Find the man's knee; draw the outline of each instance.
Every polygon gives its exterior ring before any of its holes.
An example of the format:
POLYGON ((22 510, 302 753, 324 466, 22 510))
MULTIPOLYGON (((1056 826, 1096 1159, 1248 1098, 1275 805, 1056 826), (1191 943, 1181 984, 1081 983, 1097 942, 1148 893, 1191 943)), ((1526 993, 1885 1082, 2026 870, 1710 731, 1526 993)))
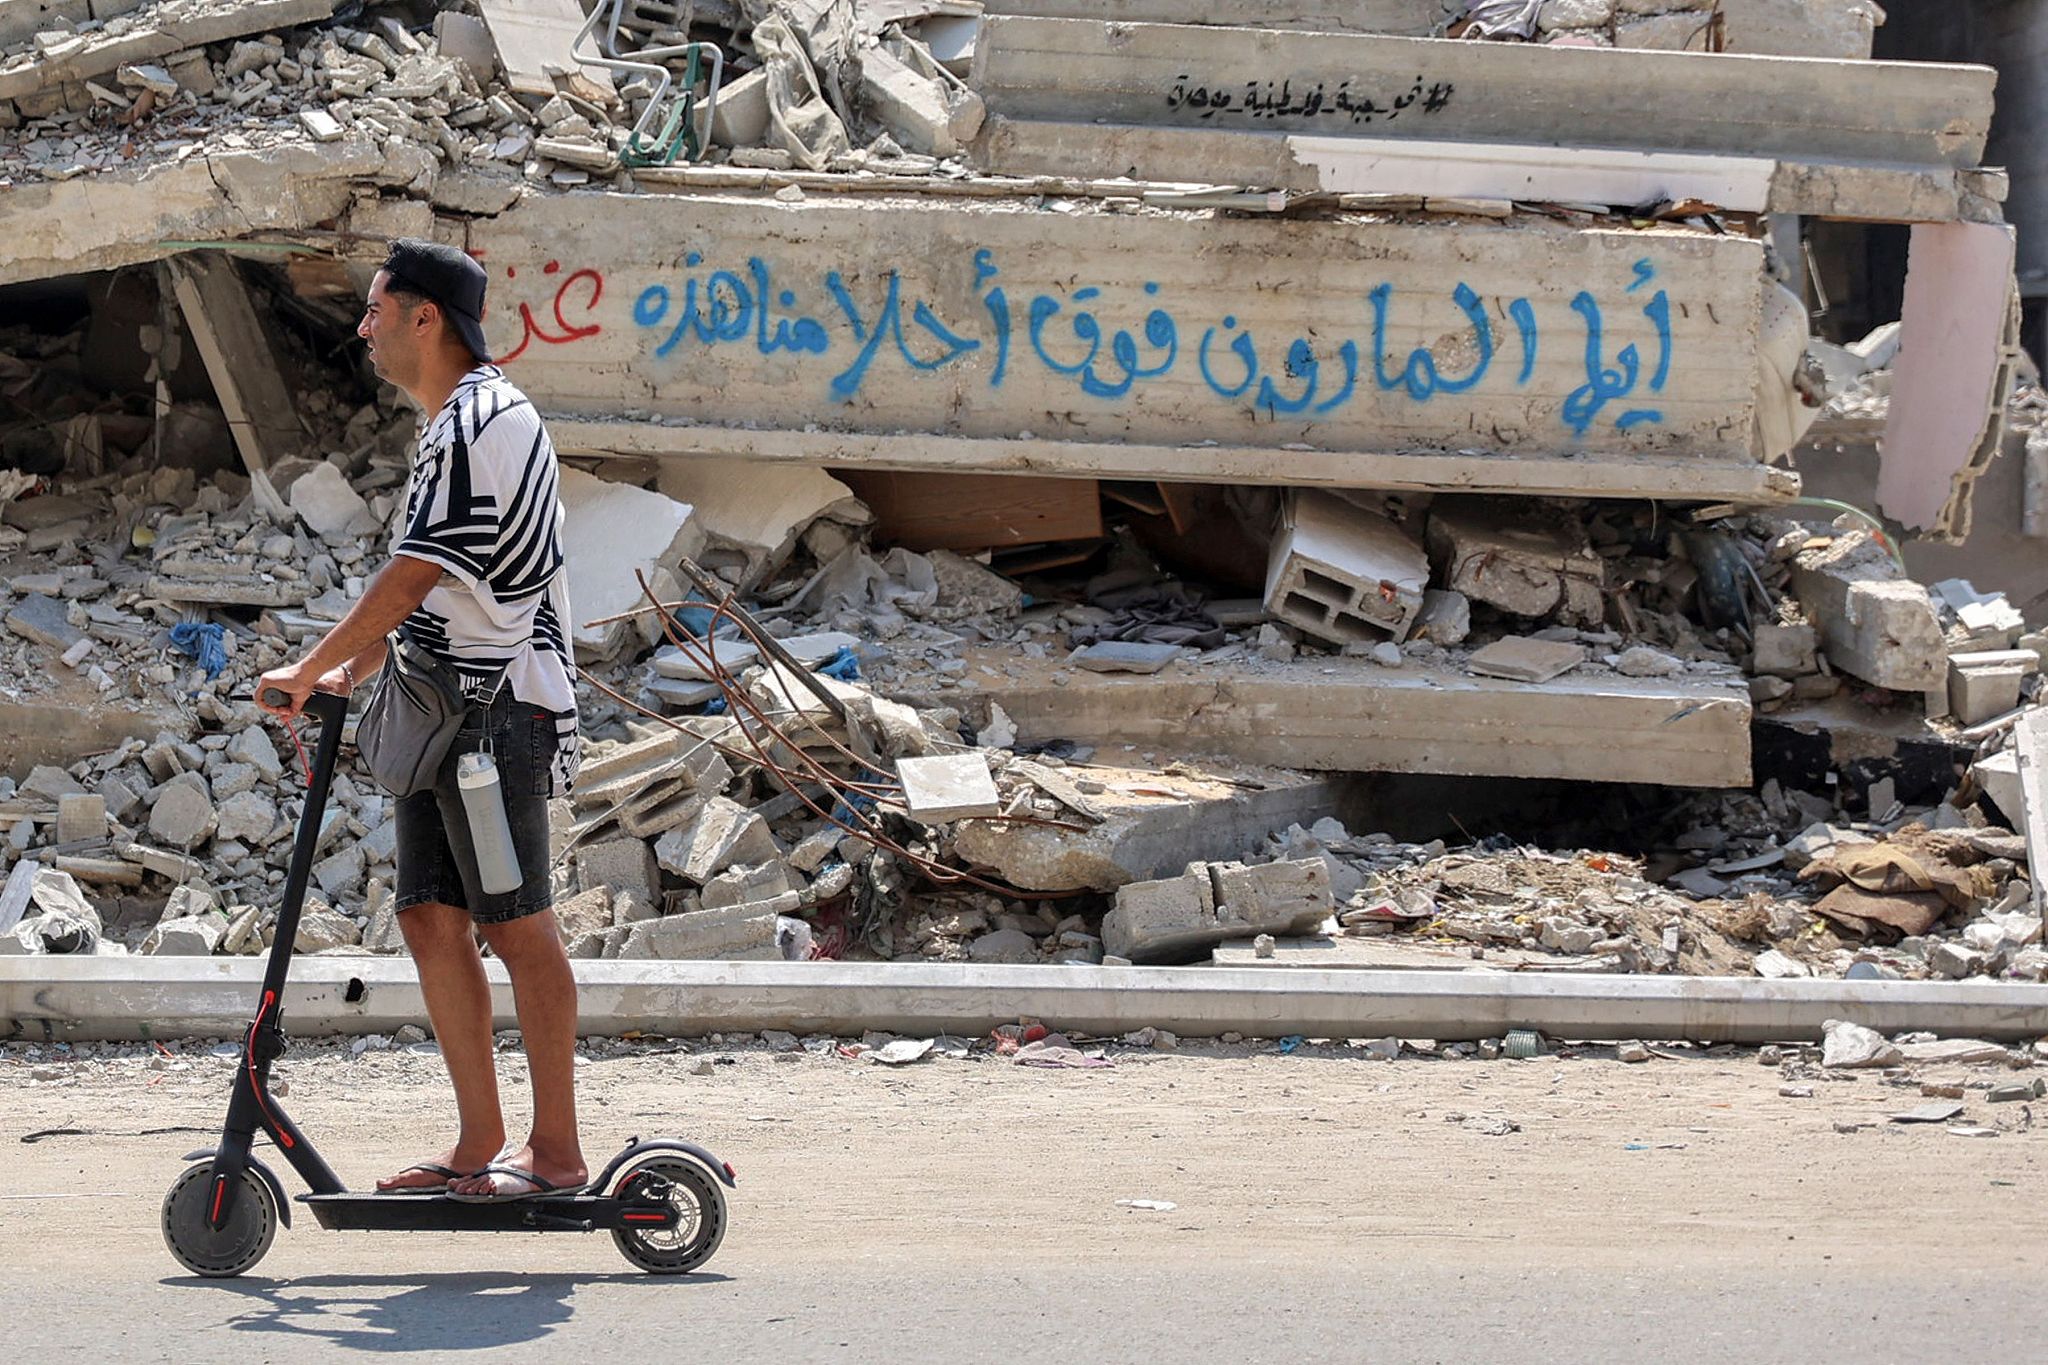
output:
POLYGON ((543 910, 514 920, 480 925, 479 929, 494 955, 506 963, 507 970, 517 975, 524 967, 536 965, 544 966, 567 961, 553 910, 543 910))
POLYGON ((417 958, 476 953, 473 924, 467 910, 435 902, 423 902, 398 912, 397 919, 409 951, 417 958))

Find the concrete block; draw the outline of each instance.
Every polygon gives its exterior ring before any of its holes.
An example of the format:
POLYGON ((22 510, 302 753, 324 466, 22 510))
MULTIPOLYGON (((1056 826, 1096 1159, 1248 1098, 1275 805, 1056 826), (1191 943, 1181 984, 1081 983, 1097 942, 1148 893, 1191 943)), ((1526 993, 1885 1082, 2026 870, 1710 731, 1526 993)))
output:
POLYGON ((709 799, 689 830, 673 830, 661 837, 654 850, 660 866, 700 886, 736 863, 765 863, 780 856, 767 824, 754 812, 720 795, 709 799))
POLYGON ((983 113, 979 97, 950 87, 911 68, 884 45, 862 51, 860 93, 869 112, 906 152, 939 157, 953 156, 979 132, 983 113))
POLYGON ((29 593, 10 609, 5 618, 6 626, 16 634, 62 653, 87 637, 68 621, 66 604, 40 593, 29 593))
POLYGON ((1333 908, 1327 865, 1320 858, 1270 864, 1193 864, 1181 878, 1130 884, 1118 890, 1115 904, 1103 923, 1103 951, 1142 964, 1192 961, 1225 940, 1265 933, 1287 935, 1314 932, 1333 908))
POLYGON ((217 815, 213 802, 202 787, 179 779, 165 787, 151 808, 148 827, 152 838, 185 850, 194 847, 211 837, 217 825, 217 815))
POLYGON ((1586 660, 1586 649, 1578 644, 1509 636, 1473 653, 1466 664, 1472 673, 1530 683, 1544 683, 1565 674, 1586 660))
POLYGON ((1448 647, 1462 643, 1470 635, 1471 601, 1463 593, 1449 590, 1427 589, 1423 595, 1423 603, 1413 626, 1413 637, 1448 647))
POLYGON ((1427 534, 1430 560, 1445 587, 1518 616, 1598 624, 1604 615, 1604 563, 1587 542, 1583 528, 1575 521, 1536 522, 1528 511, 1476 506, 1440 506, 1431 510, 1427 534))
POLYGON ((1945 685, 1947 650, 1941 626, 1926 588, 1903 577, 1892 559, 1867 531, 1854 531, 1800 552, 1793 560, 1792 586, 1810 620, 1818 627, 1831 666, 1872 684, 1895 691, 1926 692, 1945 685))
POLYGON ((141 947, 141 952, 146 955, 212 956, 219 947, 228 929, 228 921, 219 914, 206 914, 165 918, 150 930, 141 947))
POLYGON ((216 834, 218 838, 240 840, 253 846, 261 842, 277 824, 278 814, 276 804, 268 797, 252 790, 241 792, 222 802, 219 807, 216 834))
POLYGON ((1270 548, 1264 602, 1271 614, 1307 633, 1339 645, 1404 637, 1421 606, 1429 577, 1428 559, 1414 537, 1387 517, 1320 490, 1302 490, 1292 497, 1281 531, 1270 548))
POLYGON ((963 819, 993 816, 1001 812, 1001 799, 991 775, 987 753, 979 751, 900 759, 896 771, 903 785, 905 803, 910 817, 930 826, 963 819))
POLYGON ((1948 683, 1950 712, 1959 725, 1972 726, 2017 708, 2024 679, 2039 671, 2040 659, 2032 650, 2000 650, 1950 654, 1948 683))
POLYGON ((95 790, 105 802, 108 815, 111 819, 127 824, 142 807, 142 793, 136 789, 136 785, 120 773, 110 773, 100 781, 95 790))
POLYGON ((362 931, 352 918, 327 906, 309 905, 303 913, 298 932, 294 940, 294 950, 305 955, 354 945, 360 942, 362 931))
POLYGON ((236 762, 248 764, 256 769, 266 783, 276 784, 283 776, 283 764, 278 751, 267 730, 258 724, 242 729, 230 743, 226 751, 229 758, 236 762))
POLYGON ((27 779, 20 784, 20 793, 60 802, 66 797, 84 794, 85 787, 67 771, 54 765, 40 764, 33 767, 27 779))
POLYGON ((1971 768, 1971 775, 1981 790, 1996 806, 2009 825, 2022 828, 2026 820, 2017 754, 2008 748, 1978 760, 1971 768))
POLYGON ((1817 652, 1819 641, 1818 632, 1807 622, 1788 624, 1762 623, 1755 627, 1751 672, 1790 679, 1818 672, 1817 652))
POLYGON ((715 144, 731 148, 756 147, 766 145, 770 115, 768 93, 768 69, 764 67, 746 73, 720 86, 711 129, 711 139, 715 144))
POLYGON ((596 886, 555 902, 553 907, 561 937, 565 944, 575 944, 589 936, 602 934, 613 925, 613 896, 608 887, 596 886))
POLYGON ((108 834, 108 815, 105 798, 96 794, 73 794, 60 797, 58 804, 57 836, 59 843, 71 843, 81 841, 104 840, 108 834))
POLYGON ((628 937, 643 938, 654 957, 671 960, 777 960, 776 923, 778 916, 795 913, 799 899, 792 893, 769 900, 667 916, 634 926, 628 937))
POLYGON ((330 900, 354 899, 361 890, 367 867, 364 851, 358 843, 349 843, 338 851, 314 864, 311 871, 313 880, 330 900))
POLYGON ((761 864, 733 866, 703 884, 700 901, 704 909, 718 909, 770 900, 803 889, 785 860, 778 858, 761 864))
MULTIPOLYGON (((634 572, 645 572, 659 593, 665 580, 670 601, 681 598, 671 572, 683 556, 695 557, 704 546, 702 531, 693 525, 691 507, 659 493, 563 468, 558 486, 565 511, 564 550, 569 581, 578 585, 577 618, 586 623, 646 605, 634 572)), ((579 660, 601 660, 615 653, 624 642, 629 623, 617 622, 607 626, 576 625, 572 638, 579 660)), ((650 645, 660 632, 651 615, 636 619, 631 628, 650 645)))
POLYGON ((648 903, 658 900, 660 881, 655 854, 644 841, 633 837, 596 842, 578 849, 574 855, 578 890, 584 892, 607 887, 614 896, 629 893, 648 903))
POLYGON ((324 537, 349 537, 367 534, 378 529, 379 523, 362 497, 355 492, 339 469, 322 461, 291 483, 287 499, 292 509, 311 530, 324 537))
POLYGON ((434 28, 439 53, 467 67, 479 87, 489 86, 496 71, 496 48, 482 19, 450 9, 443 9, 435 15, 434 28))

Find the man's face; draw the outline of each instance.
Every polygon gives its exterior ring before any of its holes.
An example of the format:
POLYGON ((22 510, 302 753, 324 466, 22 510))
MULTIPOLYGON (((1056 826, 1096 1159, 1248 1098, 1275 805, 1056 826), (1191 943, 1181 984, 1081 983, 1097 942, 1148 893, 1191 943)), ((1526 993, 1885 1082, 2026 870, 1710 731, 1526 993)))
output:
POLYGON ((378 376, 402 389, 409 389, 421 372, 427 321, 421 315, 427 305, 403 296, 391 295, 387 290, 388 274, 380 270, 375 276, 366 301, 365 312, 356 332, 367 342, 372 366, 378 376))

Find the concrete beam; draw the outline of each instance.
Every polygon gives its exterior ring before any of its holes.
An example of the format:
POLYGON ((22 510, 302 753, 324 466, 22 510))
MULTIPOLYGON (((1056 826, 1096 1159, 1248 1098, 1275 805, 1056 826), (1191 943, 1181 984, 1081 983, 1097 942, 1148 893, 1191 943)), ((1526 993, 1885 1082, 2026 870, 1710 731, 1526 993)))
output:
POLYGON ((983 0, 987 15, 1099 20, 1122 23, 1190 24, 1265 29, 1302 29, 1323 32, 1372 33, 1422 37, 1430 34, 1443 20, 1464 10, 1458 0, 983 0))
MULTIPOLYGON (((816 435, 805 455, 856 464, 871 458, 867 438, 928 434, 965 442, 1021 443, 995 451, 957 444, 945 458, 1008 456, 1002 470, 1037 466, 1030 441, 1148 447, 1149 477, 1216 478, 1211 447, 1265 452, 1230 476, 1281 482, 1304 477, 1385 486, 1387 469, 1412 456, 1439 457, 1434 487, 1525 486, 1499 462, 1558 461, 1542 481, 1670 497, 1669 468, 1686 465, 1704 481, 1767 484, 1754 455, 1762 244, 1678 229, 1570 229, 1547 220, 1326 223, 1118 213, 1079 203, 1043 211, 924 201, 911 213, 840 200, 795 203, 645 194, 534 198, 469 228, 468 244, 493 272, 490 336, 509 373, 547 411, 612 426, 652 421, 703 424, 647 442, 674 451, 733 443, 706 428, 732 428, 743 448, 816 435)), ((1116 458, 1054 451, 1056 462, 1116 458)), ((888 452, 882 459, 926 463, 924 455, 888 452)))
POLYGON ((1783 160, 1762 157, 1586 148, 1511 142, 1448 142, 1426 139, 1328 137, 1212 127, 1186 128, 994 118, 989 119, 975 151, 978 162, 993 174, 1021 176, 1082 173, 1168 183, 1222 184, 1306 194, 1353 193, 1466 197, 1636 206, 1664 199, 1696 198, 1732 211, 1785 213, 1873 221, 1949 221, 1961 216, 1963 199, 1954 168, 1783 160))
MULTIPOLYGON (((1339 658, 1283 669, 1177 664, 1156 675, 1137 677, 1072 671, 1063 685, 1052 681, 1060 662, 1006 658, 1006 676, 987 678, 972 696, 1001 704, 1025 741, 1053 740, 1213 754, 1265 765, 1313 770, 1566 779, 1712 788, 1746 787, 1751 783, 1750 704, 1746 689, 1694 681, 1569 674, 1540 686, 1415 665, 1390 670, 1366 660, 1339 658)), ((904 688, 903 699, 973 705, 965 694, 904 688)))
POLYGON ((1393 491, 1503 492, 1542 496, 1613 498, 1649 496, 1685 501, 1775 504, 1800 496, 1801 477, 1783 467, 1666 457, 1607 463, 1474 452, 1387 454, 1312 449, 1290 450, 1282 458, 1265 446, 1139 444, 1024 438, 974 438, 951 436, 750 429, 668 420, 581 417, 551 406, 545 409, 551 433, 561 453, 627 455, 677 459, 726 458, 809 467, 915 471, 920 470, 1365 488, 1393 491))
POLYGON ((0 190, 0 285, 102 270, 163 259, 178 252, 177 241, 227 241, 255 233, 305 231, 339 216, 349 206, 353 183, 375 183, 395 173, 382 149, 365 137, 355 136, 329 144, 294 144, 261 151, 202 154, 182 160, 155 160, 138 170, 83 176, 64 181, 27 183, 0 190))
POLYGON ((1242 127, 1312 134, 1519 142, 1962 168, 1979 164, 1987 141, 1996 73, 1988 67, 1643 51, 991 16, 983 20, 971 79, 993 115, 1022 119, 1191 127, 1242 127), (1615 110, 1640 110, 1640 118, 1616 118, 1615 110))
MULTIPOLYGON (((1188 1036, 1425 1037, 1448 1041, 1498 1037, 1511 1028, 1534 1028, 1554 1037, 1596 1041, 1631 1039, 1751 1043, 1818 1040, 1826 1019, 1845 1018, 1889 1034, 1910 1029, 2020 1043, 2048 1034, 2048 986, 1983 982, 1881 982, 1245 968, 1136 968, 898 964, 578 961, 581 1029, 587 1035, 611 1036, 633 1031, 672 1036, 769 1029, 848 1036, 868 1031, 981 1036, 999 1024, 1030 1016, 1061 1028, 1108 1036, 1150 1025, 1188 1036)), ((264 964, 258 959, 0 957, 0 1038, 63 1041, 239 1036, 252 1013, 264 964)), ((427 1020, 414 966, 402 958, 316 957, 296 960, 282 1007, 286 1031, 299 1036, 378 1034, 427 1020)), ((510 989, 501 963, 488 962, 496 1027, 517 1027, 510 989)))

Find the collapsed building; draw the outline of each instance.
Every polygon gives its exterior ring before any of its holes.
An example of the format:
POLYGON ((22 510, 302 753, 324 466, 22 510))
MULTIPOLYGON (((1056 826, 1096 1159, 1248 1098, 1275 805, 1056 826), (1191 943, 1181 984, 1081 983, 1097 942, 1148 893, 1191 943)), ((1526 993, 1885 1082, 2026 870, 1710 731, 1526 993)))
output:
MULTIPOLYGON (((554 829, 563 930, 580 956, 849 955, 983 961, 1222 960, 1616 971, 2048 974, 2028 866, 2030 700, 2048 641, 1991 583, 1915 580, 1905 537, 1968 543, 1978 481, 2034 472, 2048 457, 2038 377, 2021 348, 2007 176, 1985 165, 1994 76, 1986 67, 1870 61, 1878 8, 1864 0, 1406 0, 1265 6, 1047 0, 485 0, 458 6, 323 0, 0 0, 0 569, 7 583, 4 951, 260 952, 298 806, 292 764, 249 699, 250 682, 341 616, 383 559, 416 421, 351 345, 358 300, 394 236, 454 242, 488 269, 494 354, 544 412, 561 453, 588 764, 554 829), (1804 222, 1910 224, 1911 265, 1898 324, 1836 344, 1812 334, 1804 222), (1461 805, 1379 777, 1599 783, 1610 832, 1552 852, 1455 830, 1461 805), (1867 487, 1838 486, 1843 445, 1862 441, 1867 487)), ((391 802, 343 776, 324 833, 304 951, 393 950, 391 802)))

